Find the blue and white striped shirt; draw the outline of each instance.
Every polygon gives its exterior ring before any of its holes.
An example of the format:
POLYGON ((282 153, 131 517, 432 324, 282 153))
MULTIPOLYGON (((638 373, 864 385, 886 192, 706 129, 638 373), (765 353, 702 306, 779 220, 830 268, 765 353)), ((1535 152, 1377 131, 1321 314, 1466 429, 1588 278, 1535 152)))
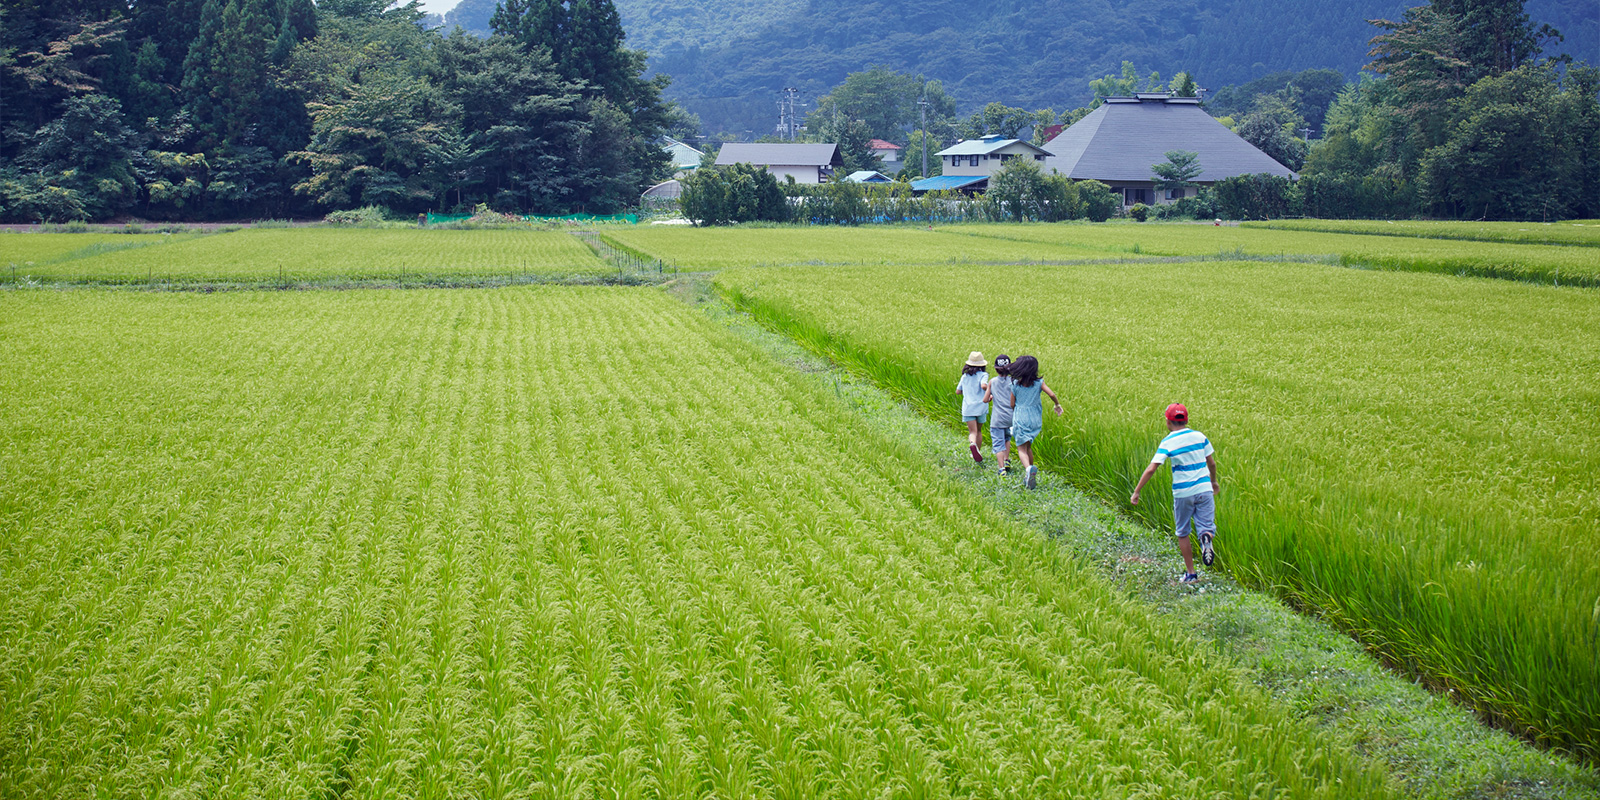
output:
POLYGON ((1212 445, 1204 435, 1197 431, 1186 428, 1172 433, 1162 440, 1151 463, 1160 464, 1171 458, 1174 499, 1213 492, 1206 458, 1214 453, 1212 445))

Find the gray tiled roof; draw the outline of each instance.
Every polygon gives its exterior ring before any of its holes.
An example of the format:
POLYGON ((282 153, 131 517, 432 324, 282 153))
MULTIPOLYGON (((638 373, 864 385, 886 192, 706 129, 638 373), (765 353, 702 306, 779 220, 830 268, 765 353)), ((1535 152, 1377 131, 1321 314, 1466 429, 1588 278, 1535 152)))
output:
POLYGON ((1167 161, 1165 153, 1176 149, 1197 152, 1202 172, 1195 180, 1209 183, 1244 174, 1264 173, 1293 178, 1293 172, 1213 119, 1192 100, 1180 99, 1176 102, 1157 99, 1137 101, 1129 99, 1102 105, 1044 145, 1053 155, 1044 164, 1071 178, 1122 182, 1154 180, 1150 166, 1167 161))
POLYGON ((722 145, 715 163, 720 166, 741 163, 760 165, 799 166, 840 166, 843 162, 837 152, 837 144, 789 143, 743 143, 732 142, 722 145))

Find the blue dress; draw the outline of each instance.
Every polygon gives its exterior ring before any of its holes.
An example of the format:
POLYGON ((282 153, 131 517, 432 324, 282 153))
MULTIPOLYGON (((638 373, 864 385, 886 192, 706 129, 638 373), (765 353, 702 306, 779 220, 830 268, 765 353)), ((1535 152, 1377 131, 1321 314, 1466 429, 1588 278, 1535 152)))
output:
POLYGON ((1015 401, 1012 424, 1012 430, 1015 440, 1019 444, 1029 443, 1041 432, 1043 419, 1042 415, 1041 392, 1043 384, 1042 380, 1036 380, 1033 386, 1024 386, 1018 383, 1013 385, 1013 393, 1015 401))

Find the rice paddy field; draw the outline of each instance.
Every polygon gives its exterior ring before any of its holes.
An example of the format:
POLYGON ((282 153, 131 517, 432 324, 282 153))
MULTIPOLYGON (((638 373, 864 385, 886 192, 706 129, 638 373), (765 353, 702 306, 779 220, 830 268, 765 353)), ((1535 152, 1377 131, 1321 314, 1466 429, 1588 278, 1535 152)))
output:
MULTIPOLYGON (((1219 563, 1252 584, 1267 587, 1333 618, 1390 661, 1463 698, 1487 715, 1546 743, 1594 757, 1600 748, 1600 536, 1599 446, 1594 415, 1600 399, 1600 294, 1513 282, 1345 269, 1319 264, 1204 261, 1063 266, 806 267, 724 271, 716 279, 721 290, 765 322, 852 366, 937 415, 956 420, 949 390, 968 351, 1039 355, 1048 384, 1062 395, 1066 416, 1045 421, 1043 463, 1121 505, 1165 430, 1160 411, 1171 401, 1187 402, 1196 427, 1216 441, 1221 470, 1219 563)), ((1154 525, 1171 526, 1169 494, 1150 494, 1138 511, 1154 525)), ((1039 236, 1054 236, 1059 226, 1038 226, 1039 236)))
POLYGON ((749 266, 777 266, 807 264, 905 264, 965 262, 998 263, 1057 261, 1108 257, 1103 248, 1026 240, 1012 241, 942 235, 923 226, 897 226, 847 227, 695 228, 680 226, 640 227, 607 231, 607 236, 627 246, 683 268, 709 270, 749 266))
POLYGON ((20 268, 17 277, 51 282, 134 283, 317 281, 332 279, 405 279, 601 273, 614 269, 574 236, 562 231, 296 228, 258 228, 202 235, 163 237, 157 234, 0 234, 0 268, 28 259, 36 263, 20 268), (28 258, 32 252, 50 247, 62 248, 53 259, 28 258), (50 236, 54 241, 34 246, 29 240, 50 236))
POLYGON ((1540 223, 1532 222, 1486 221, 1344 220, 1299 219, 1240 223, 1245 227, 1328 232, 1518 243, 1569 245, 1600 247, 1600 220, 1573 220, 1540 223))
POLYGON ((54 264, 154 245, 169 243, 175 239, 190 239, 192 235, 97 233, 0 233, 0 269, 6 279, 11 278, 14 267, 19 275, 25 275, 54 264))
POLYGON ((1296 721, 1215 655, 1039 538, 851 416, 834 395, 657 289, 539 286, 491 289, 252 292, 6 291, 0 300, 0 640, 0 797, 1042 797, 1369 798, 1392 794, 1386 778, 1296 721))
POLYGON ((1117 224, 1064 223, 1058 224, 963 225, 942 227, 937 230, 953 234, 1001 239, 1012 242, 1035 242, 1042 246, 1094 249, 1119 256, 1320 256, 1340 265, 1380 269, 1501 278, 1562 285, 1600 286, 1600 250, 1578 247, 1366 235, 1335 232, 1194 224, 1121 223, 1117 224))

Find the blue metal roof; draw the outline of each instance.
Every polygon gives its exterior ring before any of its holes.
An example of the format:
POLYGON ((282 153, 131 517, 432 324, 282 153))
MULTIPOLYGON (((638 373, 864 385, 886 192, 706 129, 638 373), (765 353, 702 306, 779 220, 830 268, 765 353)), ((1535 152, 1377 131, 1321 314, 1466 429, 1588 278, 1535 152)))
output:
POLYGON ((910 184, 913 191, 925 191, 950 190, 964 188, 980 182, 986 182, 990 176, 935 176, 914 181, 910 184))

